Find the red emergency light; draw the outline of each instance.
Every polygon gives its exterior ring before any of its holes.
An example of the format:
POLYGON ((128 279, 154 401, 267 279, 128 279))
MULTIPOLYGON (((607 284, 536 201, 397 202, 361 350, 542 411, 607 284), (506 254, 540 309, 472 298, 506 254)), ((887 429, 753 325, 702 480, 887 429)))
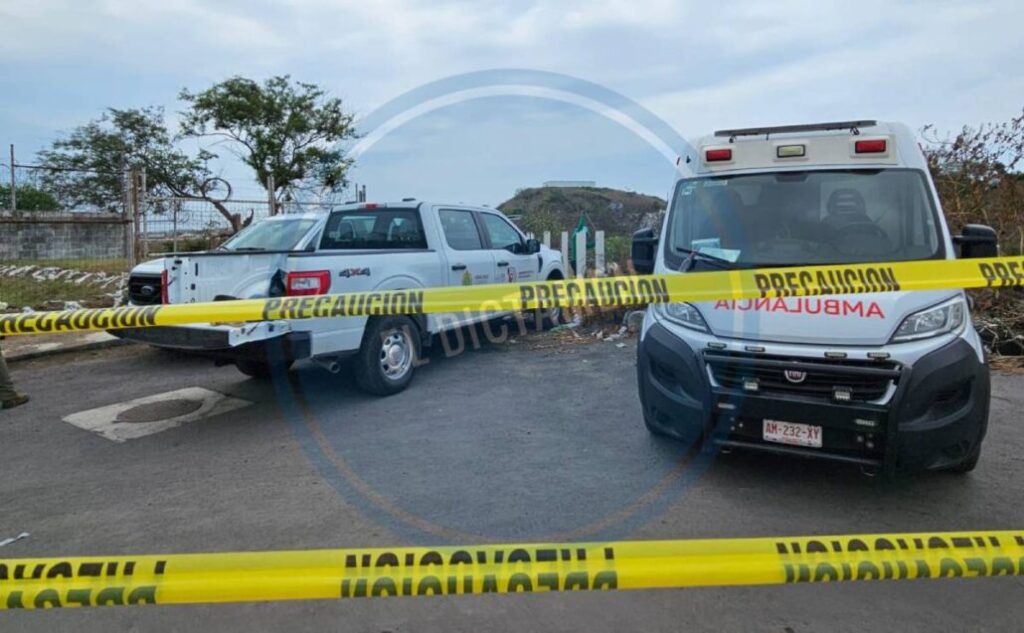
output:
POLYGON ((707 162, 732 161, 732 150, 728 148, 723 149, 710 149, 706 151, 705 158, 707 162))
POLYGON ((884 139, 877 139, 873 140, 859 140, 855 142, 855 153, 859 154, 868 153, 885 153, 887 150, 887 141, 884 139))

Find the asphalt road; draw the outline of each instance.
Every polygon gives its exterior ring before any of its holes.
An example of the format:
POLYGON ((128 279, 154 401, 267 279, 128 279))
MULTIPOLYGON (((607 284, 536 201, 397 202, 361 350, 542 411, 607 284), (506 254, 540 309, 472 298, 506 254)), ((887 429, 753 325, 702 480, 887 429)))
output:
MULTIPOLYGON (((546 348, 530 344, 490 345, 454 358, 433 354, 408 391, 385 400, 364 396, 347 379, 307 365, 271 385, 249 380, 232 368, 134 346, 20 363, 14 367, 15 382, 34 397, 30 406, 0 413, 0 539, 26 531, 32 536, 0 549, 3 557, 290 549, 543 540, 692 538, 1011 528, 1024 527, 1021 481, 1024 474, 1024 376, 995 375, 992 422, 980 466, 971 476, 929 475, 888 483, 863 476, 855 468, 741 453, 722 455, 706 466, 685 463, 680 446, 650 437, 641 423, 634 378, 635 340, 622 349, 609 342, 546 348), (204 387, 253 404, 122 444, 62 422, 71 413, 187 387, 204 387)), ((1020 630, 1022 579, 998 579, 642 591, 607 594, 558 594, 14 612, 0 612, 0 631, 237 630, 467 631, 499 630, 620 631, 738 630, 779 632, 892 630, 907 631, 1020 630)))

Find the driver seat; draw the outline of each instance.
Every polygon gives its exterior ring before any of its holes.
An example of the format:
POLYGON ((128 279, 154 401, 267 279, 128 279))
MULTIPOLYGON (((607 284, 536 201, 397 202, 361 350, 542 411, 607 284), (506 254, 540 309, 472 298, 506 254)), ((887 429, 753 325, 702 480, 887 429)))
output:
POLYGON ((849 188, 840 188, 831 193, 827 202, 827 214, 823 221, 825 225, 835 231, 850 225, 867 223, 874 224, 866 212, 865 200, 859 191, 849 188))

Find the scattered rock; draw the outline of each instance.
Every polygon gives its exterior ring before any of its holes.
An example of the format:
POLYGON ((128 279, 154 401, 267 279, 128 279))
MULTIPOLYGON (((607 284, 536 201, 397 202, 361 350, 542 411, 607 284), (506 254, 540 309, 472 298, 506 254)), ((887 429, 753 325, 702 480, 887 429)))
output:
POLYGON ((640 331, 644 317, 644 311, 636 310, 627 313, 624 318, 624 325, 629 333, 636 333, 640 331))

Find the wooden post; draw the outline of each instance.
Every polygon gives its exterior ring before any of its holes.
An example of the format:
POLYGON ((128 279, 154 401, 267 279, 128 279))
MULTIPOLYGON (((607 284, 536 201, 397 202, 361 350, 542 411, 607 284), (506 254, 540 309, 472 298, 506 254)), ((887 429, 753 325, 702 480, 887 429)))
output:
POLYGON ((585 229, 575 234, 576 252, 576 265, 575 276, 582 279, 585 275, 586 267, 586 254, 587 232, 585 229))
POLYGON ((560 248, 561 252, 563 269, 568 276, 571 269, 569 259, 569 233, 564 230, 561 234, 560 248))
POLYGON ((141 230, 141 222, 140 211, 138 203, 138 188, 137 175, 135 170, 128 170, 126 167, 127 183, 128 187, 127 196, 127 208, 129 211, 131 219, 131 262, 133 266, 138 263, 141 259, 139 255, 142 251, 142 244, 143 236, 141 230))
POLYGON ((268 215, 272 216, 276 215, 277 208, 275 196, 275 184, 273 175, 268 175, 266 185, 268 197, 268 215))
POLYGON ((149 252, 148 241, 149 237, 148 230, 148 219, 146 195, 147 182, 145 169, 144 167, 138 171, 138 185, 136 197, 138 206, 142 219, 142 228, 143 239, 142 246, 143 258, 149 259, 149 252))
POLYGON ((10 144, 10 202, 12 215, 17 214, 16 176, 15 173, 15 155, 14 144, 10 144))

